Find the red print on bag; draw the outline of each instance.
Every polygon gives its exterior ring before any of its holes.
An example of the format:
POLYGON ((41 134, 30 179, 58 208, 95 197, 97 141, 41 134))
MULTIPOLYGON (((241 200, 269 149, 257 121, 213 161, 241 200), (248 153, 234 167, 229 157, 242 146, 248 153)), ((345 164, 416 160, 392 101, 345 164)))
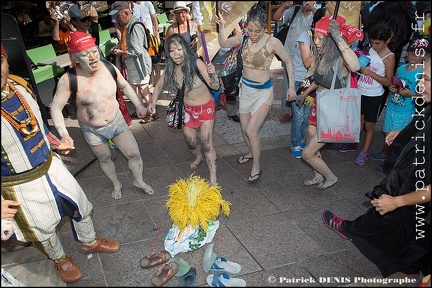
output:
POLYGON ((336 128, 328 128, 327 133, 326 133, 322 131, 320 133, 322 141, 323 140, 338 140, 338 141, 342 140, 355 142, 356 138, 356 133, 350 131, 350 123, 352 126, 353 120, 349 120, 349 116, 347 116, 346 122, 345 129, 336 130, 336 128))
POLYGON ((358 100, 358 96, 348 96, 344 97, 342 94, 339 99, 340 99, 341 103, 342 102, 357 101, 358 100))

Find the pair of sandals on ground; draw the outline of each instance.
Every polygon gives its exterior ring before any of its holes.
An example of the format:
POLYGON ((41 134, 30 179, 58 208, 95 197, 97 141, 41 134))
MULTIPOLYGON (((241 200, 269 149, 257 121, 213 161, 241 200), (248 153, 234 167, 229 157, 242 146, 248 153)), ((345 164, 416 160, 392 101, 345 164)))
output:
POLYGON ((167 251, 157 251, 149 254, 142 258, 140 262, 141 267, 146 269, 161 265, 156 271, 151 280, 152 285, 158 287, 162 286, 175 276, 181 276, 180 287, 193 287, 196 279, 196 270, 194 267, 190 267, 184 259, 174 260, 171 256, 167 251))
MULTIPOLYGON (((151 268, 159 265, 163 265, 158 268, 151 280, 152 285, 158 287, 162 286, 175 276, 181 277, 179 287, 194 287, 197 278, 197 274, 196 268, 192 267, 183 259, 178 259, 172 258, 170 254, 166 251, 159 251, 157 252, 152 252, 141 259, 141 267, 146 268, 151 268)), ((206 282, 212 287, 245 287, 246 283, 243 279, 237 278, 232 278, 227 274, 239 274, 241 271, 241 266, 238 264, 227 260, 223 257, 217 256, 213 251, 213 244, 209 244, 205 251, 203 259, 203 269, 205 273, 213 272, 214 274, 207 275, 206 282)))

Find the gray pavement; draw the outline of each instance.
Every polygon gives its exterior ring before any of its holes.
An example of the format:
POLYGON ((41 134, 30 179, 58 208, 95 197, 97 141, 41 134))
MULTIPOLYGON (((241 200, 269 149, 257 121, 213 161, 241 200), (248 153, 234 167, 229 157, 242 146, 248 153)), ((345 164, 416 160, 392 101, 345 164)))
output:
MULTIPOLYGON (((252 185, 247 183, 252 163, 239 164, 237 160, 246 150, 244 143, 230 145, 215 133, 214 141, 218 157, 218 180, 224 199, 232 203, 230 217, 219 216, 220 226, 212 241, 215 253, 241 265, 241 274, 235 277, 244 279, 248 286, 396 286, 396 284, 384 284, 390 280, 410 280, 403 274, 397 273, 384 280, 375 265, 368 260, 348 241, 342 239, 323 224, 320 216, 323 209, 329 209, 343 218, 353 219, 368 209, 369 203, 364 195, 386 175, 376 169, 379 162, 368 160, 364 166, 355 166, 354 161, 360 151, 340 153, 331 145, 326 145, 322 151, 323 158, 338 177, 340 182, 323 192, 312 187, 302 187, 302 181, 313 176, 312 170, 303 160, 293 158, 289 146, 289 135, 262 139, 261 167, 263 172, 259 182, 252 185)), ((73 239, 68 218, 61 223, 59 231, 66 252, 81 269, 84 275, 77 283, 66 285, 57 274, 52 261, 47 259, 32 246, 13 252, 2 252, 2 267, 24 284, 30 286, 151 286, 150 279, 158 268, 144 269, 140 267, 140 259, 151 252, 164 249, 164 240, 172 223, 166 211, 165 204, 168 198, 168 185, 193 173, 189 166, 194 159, 187 149, 181 130, 175 130, 167 127, 164 120, 165 110, 169 97, 163 97, 159 103, 158 112, 161 117, 154 122, 142 125, 135 119, 130 127, 139 145, 144 164, 144 180, 155 189, 153 197, 134 187, 126 159, 117 149, 113 150, 113 157, 123 185, 122 199, 116 200, 111 197, 112 184, 104 175, 97 161, 85 167, 94 158, 83 137, 76 120, 66 119, 69 131, 75 141, 75 151, 61 158, 76 177, 94 206, 94 225, 99 236, 117 239, 122 244, 119 252, 112 254, 95 254, 88 256, 80 253, 80 244, 73 239)), ((182 258, 197 269, 197 280, 195 286, 208 286, 202 266, 203 255, 207 245, 191 252, 177 254, 175 258, 182 258)), ((275 88, 275 101, 268 119, 280 117, 280 105, 282 76, 280 66, 275 62, 272 69, 275 88)), ((383 142, 380 118, 376 130, 376 136, 371 152, 379 151, 383 142)), ((194 173, 208 179, 207 165, 203 161, 194 173)), ((397 286, 414 287, 421 283, 421 277, 408 283, 397 286)), ((164 286, 179 286, 180 277, 175 277, 164 286)))

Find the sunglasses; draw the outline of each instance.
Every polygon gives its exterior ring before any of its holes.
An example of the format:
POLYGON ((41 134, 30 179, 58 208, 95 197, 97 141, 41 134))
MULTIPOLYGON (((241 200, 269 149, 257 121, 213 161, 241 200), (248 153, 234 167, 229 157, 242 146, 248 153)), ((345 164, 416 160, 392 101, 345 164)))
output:
POLYGON ((81 19, 76 18, 76 20, 78 20, 83 23, 84 22, 91 21, 90 17, 89 16, 81 19))

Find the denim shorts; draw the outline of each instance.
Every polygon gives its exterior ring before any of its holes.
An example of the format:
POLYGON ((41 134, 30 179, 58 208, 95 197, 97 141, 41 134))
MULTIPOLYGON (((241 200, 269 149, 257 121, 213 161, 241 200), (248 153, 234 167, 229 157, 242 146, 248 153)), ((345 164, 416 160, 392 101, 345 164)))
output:
POLYGON ((79 124, 87 143, 94 146, 99 145, 105 143, 109 140, 112 139, 121 134, 129 128, 123 116, 119 109, 114 120, 104 126, 100 127, 94 127, 78 121, 79 124))

